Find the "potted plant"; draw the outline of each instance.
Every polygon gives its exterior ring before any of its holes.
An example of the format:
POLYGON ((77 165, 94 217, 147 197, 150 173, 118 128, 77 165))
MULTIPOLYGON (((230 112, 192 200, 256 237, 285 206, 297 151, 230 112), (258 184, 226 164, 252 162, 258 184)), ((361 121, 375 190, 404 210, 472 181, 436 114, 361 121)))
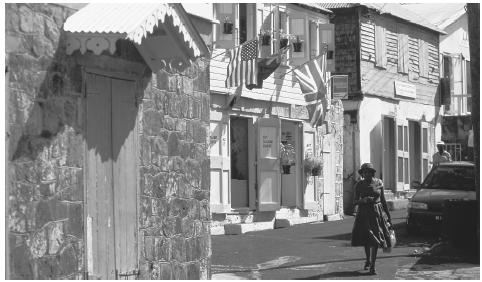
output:
POLYGON ((295 150, 293 145, 288 143, 285 141, 280 144, 280 153, 281 165, 283 170, 283 174, 290 174, 290 168, 293 163, 294 165, 295 157, 295 150))
POLYGON ((299 36, 296 36, 296 41, 293 42, 293 51, 296 52, 302 52, 302 46, 303 40, 300 39, 299 36))
POLYGON ((304 165, 305 173, 312 176, 320 176, 323 169, 323 163, 322 158, 318 157, 308 156, 306 156, 304 161, 304 165))
POLYGON ((267 46, 270 45, 271 35, 271 31, 269 30, 261 30, 260 33, 261 41, 263 46, 267 46))
POLYGON ((232 34, 233 26, 233 24, 231 20, 227 15, 224 19, 223 28, 224 26, 223 33, 226 34, 232 34))
POLYGON ((288 34, 283 33, 283 31, 281 28, 280 33, 280 49, 282 49, 288 46, 290 35, 288 34))

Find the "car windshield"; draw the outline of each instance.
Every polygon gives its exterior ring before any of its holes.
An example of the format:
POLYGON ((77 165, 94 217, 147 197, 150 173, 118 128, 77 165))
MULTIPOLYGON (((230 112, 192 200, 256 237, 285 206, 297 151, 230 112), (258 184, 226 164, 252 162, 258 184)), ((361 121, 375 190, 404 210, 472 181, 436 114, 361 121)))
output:
POLYGON ((451 166, 440 166, 433 169, 422 184, 422 188, 431 189, 441 189, 456 190, 475 191, 475 180, 474 169, 473 167, 451 166))

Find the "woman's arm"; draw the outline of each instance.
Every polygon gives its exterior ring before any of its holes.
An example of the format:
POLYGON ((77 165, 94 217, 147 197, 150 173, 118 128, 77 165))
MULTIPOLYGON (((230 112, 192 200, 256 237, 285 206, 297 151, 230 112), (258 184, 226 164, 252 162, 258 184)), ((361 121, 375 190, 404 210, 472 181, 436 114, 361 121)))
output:
POLYGON ((388 220, 391 224, 391 218, 386 201, 384 194, 384 190, 383 183, 380 184, 383 185, 379 188, 381 189, 380 200, 383 208, 388 218, 388 220))
POLYGON ((354 195, 353 202, 354 206, 359 204, 359 200, 360 196, 358 189, 358 186, 359 182, 356 182, 354 186, 354 195))

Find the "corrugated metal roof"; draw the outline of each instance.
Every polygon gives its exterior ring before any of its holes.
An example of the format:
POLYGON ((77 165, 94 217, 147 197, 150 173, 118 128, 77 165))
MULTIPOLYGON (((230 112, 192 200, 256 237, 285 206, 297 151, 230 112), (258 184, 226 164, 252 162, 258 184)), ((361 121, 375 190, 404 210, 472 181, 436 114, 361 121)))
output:
POLYGON ((427 20, 423 17, 407 9, 402 5, 395 3, 320 3, 320 5, 328 9, 346 8, 350 8, 358 6, 364 6, 370 9, 375 10, 381 14, 388 14, 399 18, 409 22, 443 34, 447 34, 445 32, 427 20))
POLYGON ((333 12, 319 3, 295 3, 302 6, 306 6, 308 7, 317 9, 327 13, 332 14, 333 12))
POLYGON ((64 25, 64 30, 73 33, 111 33, 125 35, 125 37, 139 44, 141 44, 143 38, 152 32, 155 26, 159 25, 159 21, 163 23, 167 14, 173 18, 173 25, 177 27, 187 43, 194 52, 195 57, 207 52, 208 50, 201 38, 194 28, 181 4, 153 3, 91 3, 81 9, 67 19, 64 25))
POLYGON ((439 3, 426 3, 420 4, 411 3, 407 4, 404 4, 403 7, 425 18, 433 24, 437 26, 441 29, 444 29, 466 13, 465 10, 465 3, 445 3, 442 5, 439 3))

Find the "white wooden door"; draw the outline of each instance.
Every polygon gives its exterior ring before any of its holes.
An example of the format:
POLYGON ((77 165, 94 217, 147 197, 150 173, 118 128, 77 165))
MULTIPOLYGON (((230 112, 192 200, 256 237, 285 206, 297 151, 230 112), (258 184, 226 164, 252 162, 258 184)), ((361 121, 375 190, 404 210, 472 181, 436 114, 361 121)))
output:
POLYGON ((403 191, 409 189, 410 181, 409 143, 408 120, 397 120, 397 156, 397 191, 403 191))
POLYGON ((258 180, 258 211, 274 211, 280 209, 281 199, 281 186, 280 163, 280 127, 281 129, 280 119, 272 118, 261 118, 257 120, 258 131, 257 138, 258 142, 257 146, 258 150, 257 158, 258 180))
POLYGON ((422 170, 421 173, 422 177, 421 178, 423 182, 429 171, 430 155, 429 136, 429 132, 430 128, 429 123, 425 122, 421 122, 421 126, 422 156, 422 161, 421 166, 422 170))
MULTIPOLYGON (((302 188, 304 204, 303 209, 313 209, 317 208, 316 196, 315 183, 315 176, 307 176, 306 172, 303 172, 303 190, 302 188)), ((315 140, 315 130, 309 124, 305 123, 303 125, 303 153, 304 159, 307 157, 313 157, 316 155, 315 140)))
POLYGON ((217 112, 211 112, 210 133, 210 173, 211 181, 210 200, 211 212, 226 212, 231 210, 230 202, 230 184, 231 180, 230 171, 230 163, 229 118, 221 113, 217 112))

